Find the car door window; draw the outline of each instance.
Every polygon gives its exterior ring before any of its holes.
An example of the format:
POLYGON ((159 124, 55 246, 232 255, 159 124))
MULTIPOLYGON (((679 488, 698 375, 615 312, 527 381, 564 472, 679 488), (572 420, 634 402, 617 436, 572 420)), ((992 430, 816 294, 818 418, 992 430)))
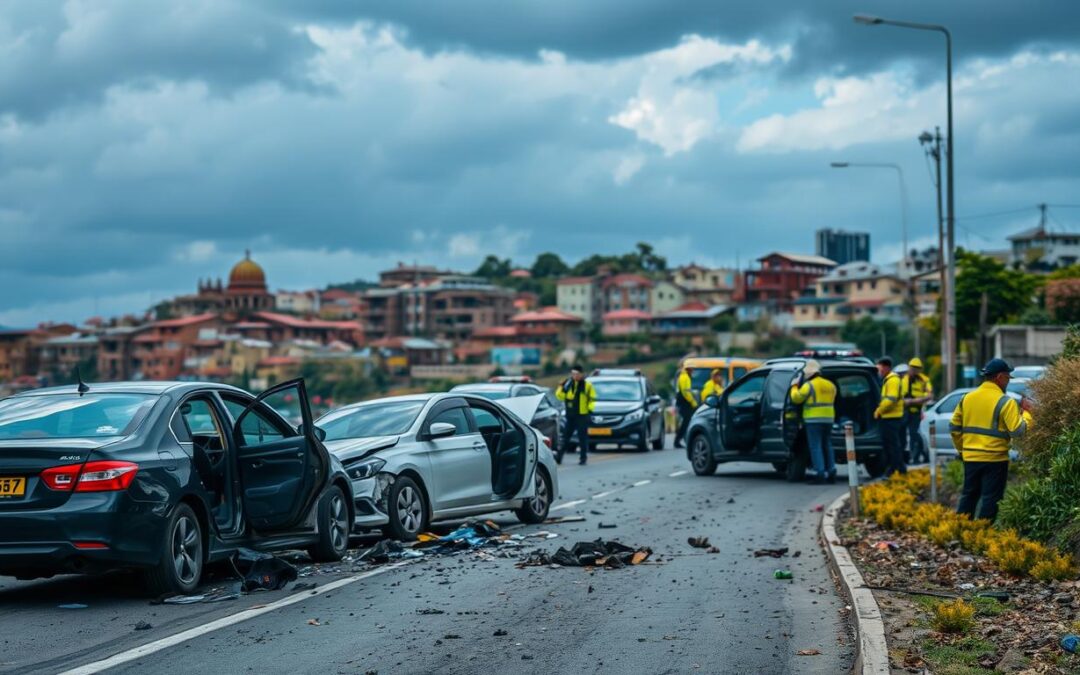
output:
POLYGON ((731 381, 736 381, 746 374, 747 370, 745 367, 734 367, 732 370, 731 381))
MULTIPOLYGON (((243 419, 241 431, 246 445, 255 445, 282 439, 285 435, 277 420, 273 420, 268 411, 255 409, 243 419)), ((231 398, 224 398, 225 405, 234 419, 238 418, 248 404, 231 398)))
POLYGON ((749 402, 760 402, 762 398, 765 386, 765 377, 755 377, 741 383, 734 388, 729 390, 727 401, 729 406, 736 406, 745 405, 749 402))
POLYGON ((778 370, 770 374, 767 379, 766 386, 766 404, 769 409, 776 410, 780 410, 784 408, 788 391, 789 391, 794 373, 786 370, 778 370))
POLYGON ((220 449, 224 448, 225 437, 222 426, 210 402, 206 399, 196 398, 183 402, 178 409, 178 413, 179 424, 173 424, 174 433, 179 426, 183 435, 178 435, 178 440, 184 442, 190 442, 196 437, 206 439, 208 446, 220 449))
POLYGON ((490 412, 484 409, 473 407, 472 412, 477 424, 479 431, 501 431, 502 425, 498 418, 490 412))
POLYGON ((955 394, 944 399, 938 407, 936 411, 937 414, 952 414, 955 410, 963 396, 962 394, 955 394))
POLYGON ((430 424, 443 423, 452 424, 455 428, 454 436, 459 436, 467 434, 471 432, 465 408, 461 407, 456 407, 444 410, 436 415, 432 418, 430 424))

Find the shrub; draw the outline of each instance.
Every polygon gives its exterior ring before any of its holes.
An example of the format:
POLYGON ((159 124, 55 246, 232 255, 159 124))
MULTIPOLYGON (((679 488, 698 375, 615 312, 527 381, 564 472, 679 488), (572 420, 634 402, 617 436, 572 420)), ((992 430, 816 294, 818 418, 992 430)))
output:
POLYGON ((1048 558, 1040 561, 1031 568, 1031 575, 1038 580, 1043 581, 1063 580, 1071 578, 1073 574, 1073 570, 1070 559, 1066 556, 1060 554, 1056 554, 1048 558))
MULTIPOLYGON (((1080 408, 1080 357, 1060 359, 1049 367, 1045 376, 1031 383, 1032 398, 1037 402, 1035 422, 1020 444, 1033 475, 1042 475, 1046 473, 1055 454, 1061 447, 1062 439, 1071 431, 1075 430, 1080 422, 1076 413, 1080 408)), ((1080 476, 1073 479, 1080 482, 1080 476)))
POLYGON ((950 485, 953 489, 958 491, 962 489, 964 477, 964 465, 962 461, 958 460, 950 460, 944 467, 942 474, 943 479, 946 484, 950 485))
POLYGON ((938 603, 932 610, 931 626, 936 630, 943 633, 954 633, 959 634, 969 632, 974 625, 975 607, 961 599, 938 603))
POLYGON ((1080 426, 1076 426, 1059 436, 1049 454, 1049 464, 1045 470, 1029 469, 1030 477, 1020 484, 1010 487, 1000 505, 999 522, 1002 526, 1013 528, 1028 537, 1062 546, 1069 545, 1070 524, 1080 517, 1080 426))

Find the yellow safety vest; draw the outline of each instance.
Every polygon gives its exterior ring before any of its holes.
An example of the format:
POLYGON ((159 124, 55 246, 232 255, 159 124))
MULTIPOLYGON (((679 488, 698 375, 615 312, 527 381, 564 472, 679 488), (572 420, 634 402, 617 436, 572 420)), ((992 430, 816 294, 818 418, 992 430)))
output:
POLYGON ((987 381, 964 396, 954 411, 950 425, 950 431, 954 445, 964 462, 979 462, 1008 461, 1012 440, 1023 436, 1031 422, 1031 416, 1020 408, 1018 403, 1002 391, 995 383, 987 381))
POLYGON ((904 409, 902 401, 901 379, 895 372, 890 372, 884 379, 881 390, 881 400, 876 411, 882 419, 898 419, 903 417, 904 413, 904 409))
MULTIPOLYGON (((592 384, 587 380, 583 380, 580 385, 580 394, 578 397, 578 403, 579 407, 578 414, 585 415, 593 412, 595 407, 596 393, 592 384)), ((570 408, 575 395, 575 382, 571 379, 569 379, 556 389, 556 397, 561 401, 566 401, 568 412, 572 412, 570 408)))
POLYGON ((711 379, 706 382, 702 390, 700 398, 703 403, 709 395, 714 395, 718 397, 723 393, 724 389, 723 384, 718 384, 711 379))
POLYGON ((825 423, 832 424, 835 418, 835 410, 834 405, 837 393, 837 388, 831 381, 821 376, 816 376, 805 382, 800 386, 792 384, 790 393, 791 401, 797 405, 801 405, 804 422, 809 423, 825 423))
POLYGON ((690 374, 684 370, 679 376, 677 382, 678 393, 684 400, 688 402, 691 408, 696 408, 698 405, 698 400, 696 399, 692 390, 692 382, 690 374))
MULTIPOLYGON (((910 374, 906 375, 903 379, 904 383, 904 398, 922 398, 928 396, 932 396, 933 390, 930 379, 924 374, 921 373, 913 380, 910 374)), ((908 411, 913 414, 922 412, 923 404, 908 406, 908 411)))

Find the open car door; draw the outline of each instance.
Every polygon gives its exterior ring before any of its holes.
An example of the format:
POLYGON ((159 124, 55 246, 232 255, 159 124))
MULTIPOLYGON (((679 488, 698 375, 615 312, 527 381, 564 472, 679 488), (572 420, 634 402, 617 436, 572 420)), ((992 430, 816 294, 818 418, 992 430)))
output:
POLYGON ((758 374, 742 380, 724 392, 721 398, 719 409, 721 438, 726 451, 744 453, 752 451, 756 445, 762 421, 762 407, 765 379, 764 374, 758 374))
POLYGON ((233 437, 236 449, 244 513, 249 524, 258 531, 286 531, 294 528, 305 519, 324 485, 329 473, 329 457, 325 448, 316 436, 304 381, 298 378, 279 384, 263 392, 243 410, 234 422, 233 437), (299 431, 286 419, 300 422, 299 431))

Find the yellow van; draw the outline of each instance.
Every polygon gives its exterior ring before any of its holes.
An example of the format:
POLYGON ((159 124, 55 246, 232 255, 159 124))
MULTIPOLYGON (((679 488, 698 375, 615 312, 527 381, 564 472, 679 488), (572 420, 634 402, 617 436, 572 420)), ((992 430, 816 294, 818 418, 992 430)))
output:
POLYGON ((763 365, 764 361, 760 360, 738 357, 691 357, 684 361, 683 366, 692 368, 691 382, 694 394, 700 401, 700 395, 705 383, 709 380, 712 370, 720 368, 723 373, 722 381, 725 388, 751 370, 763 365))

